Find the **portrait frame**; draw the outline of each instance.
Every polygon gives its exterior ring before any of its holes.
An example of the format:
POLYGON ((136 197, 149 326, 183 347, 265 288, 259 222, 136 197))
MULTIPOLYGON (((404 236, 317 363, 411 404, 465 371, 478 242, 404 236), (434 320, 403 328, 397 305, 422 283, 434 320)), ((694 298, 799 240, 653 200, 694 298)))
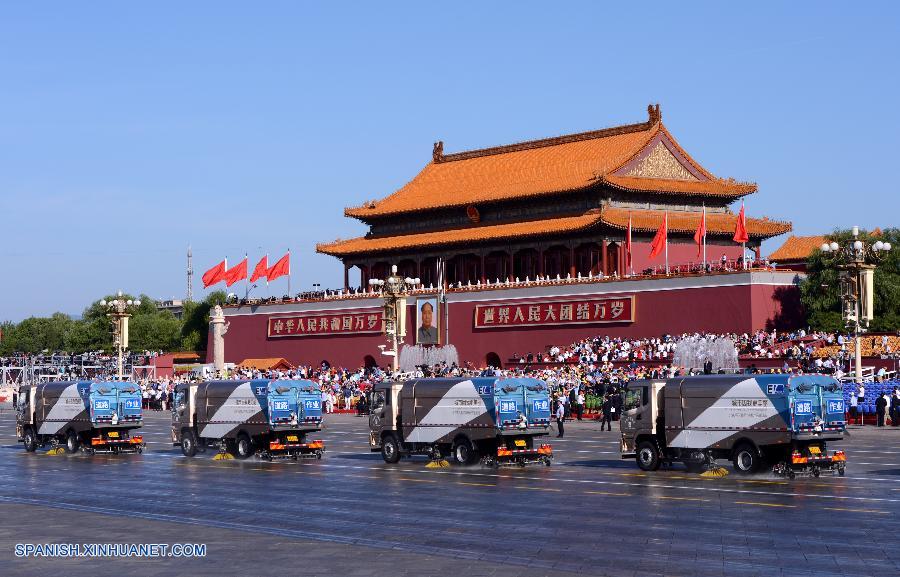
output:
POLYGON ((415 303, 415 344, 428 345, 441 345, 441 314, 439 298, 436 296, 425 296, 416 298, 415 303), (424 338, 422 332, 424 317, 428 314, 423 315, 425 305, 431 305, 431 322, 427 331, 435 336, 432 338, 424 338))

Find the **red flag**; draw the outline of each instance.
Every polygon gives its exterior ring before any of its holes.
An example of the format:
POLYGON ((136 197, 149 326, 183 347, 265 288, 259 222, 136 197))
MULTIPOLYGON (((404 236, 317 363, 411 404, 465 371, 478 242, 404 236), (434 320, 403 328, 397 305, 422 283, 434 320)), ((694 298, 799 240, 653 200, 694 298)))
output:
POLYGON ((268 280, 272 281, 282 276, 289 275, 290 273, 290 254, 289 252, 276 262, 272 267, 268 269, 267 276, 268 280))
POLYGON ((703 243, 707 233, 705 215, 705 206, 704 206, 700 222, 694 236, 695 243, 696 243, 698 248, 698 252, 697 256, 699 257, 702 255, 702 251, 703 243))
POLYGON ((202 277, 204 288, 211 286, 225 280, 225 275, 227 268, 227 259, 226 259, 204 273, 202 277))
POLYGON ((246 256, 239 264, 231 268, 225 273, 224 278, 226 281, 226 286, 230 287, 236 282, 247 278, 248 261, 246 256))
POLYGON ((742 206, 737 219, 733 241, 737 243, 744 243, 748 242, 749 238, 746 226, 746 220, 744 206, 742 201, 742 206))
POLYGON ((250 284, 256 282, 259 278, 266 277, 268 273, 267 254, 259 261, 255 267, 253 272, 249 280, 250 284))
POLYGON ((666 211, 662 222, 651 243, 651 251, 649 257, 651 259, 659 255, 665 248, 667 244, 667 213, 666 211))
POLYGON ((632 263, 632 216, 630 212, 629 215, 628 227, 626 235, 626 242, 625 246, 626 252, 626 267, 631 267, 632 263))

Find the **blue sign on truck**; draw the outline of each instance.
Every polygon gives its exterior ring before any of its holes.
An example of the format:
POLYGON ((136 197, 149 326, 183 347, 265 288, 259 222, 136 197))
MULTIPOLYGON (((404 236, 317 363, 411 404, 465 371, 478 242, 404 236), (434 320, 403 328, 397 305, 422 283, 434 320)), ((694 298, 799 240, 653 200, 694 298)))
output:
POLYGON ((795 405, 795 413, 799 415, 804 415, 812 413, 812 401, 798 401, 795 405))

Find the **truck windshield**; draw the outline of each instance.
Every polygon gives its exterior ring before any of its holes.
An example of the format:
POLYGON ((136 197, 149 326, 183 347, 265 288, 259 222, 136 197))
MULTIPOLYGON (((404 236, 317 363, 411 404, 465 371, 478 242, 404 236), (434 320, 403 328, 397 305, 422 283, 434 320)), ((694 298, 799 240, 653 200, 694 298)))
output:
POLYGON ((627 389, 625 393, 625 397, 622 409, 626 411, 638 408, 642 405, 642 387, 631 389, 627 389))
POLYGON ((172 408, 173 413, 179 413, 183 412, 186 407, 185 394, 184 390, 179 390, 175 392, 174 398, 174 402, 172 408))
POLYGON ((372 397, 372 410, 378 410, 382 408, 385 404, 385 394, 383 390, 378 390, 373 392, 372 397))

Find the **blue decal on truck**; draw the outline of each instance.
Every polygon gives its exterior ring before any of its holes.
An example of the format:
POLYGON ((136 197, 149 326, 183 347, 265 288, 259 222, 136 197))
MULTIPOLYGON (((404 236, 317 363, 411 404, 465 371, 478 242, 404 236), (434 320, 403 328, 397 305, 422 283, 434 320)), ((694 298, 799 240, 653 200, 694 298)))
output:
POLYGON ((549 412, 549 399, 538 399, 533 401, 533 412, 549 412))
POLYGON ((304 407, 307 409, 319 409, 320 407, 320 401, 318 400, 308 400, 304 401, 304 407))
POLYGON ((126 399, 124 405, 125 409, 139 409, 141 403, 139 399, 126 399))
POLYGON ((98 401, 94 401, 94 409, 97 410, 107 410, 110 408, 109 401, 105 400, 96 400, 98 401))
POLYGON ((516 401, 509 401, 501 400, 500 403, 500 411, 507 413, 516 412, 517 410, 516 401))
POLYGON ((274 410, 288 410, 288 402, 286 401, 275 401, 274 400, 273 405, 274 410))
POLYGON ((802 415, 808 414, 812 414, 812 405, 811 401, 797 401, 795 405, 795 414, 802 415))
POLYGON ((841 414, 845 412, 844 405, 844 400, 828 400, 827 411, 829 413, 841 413, 841 414))

